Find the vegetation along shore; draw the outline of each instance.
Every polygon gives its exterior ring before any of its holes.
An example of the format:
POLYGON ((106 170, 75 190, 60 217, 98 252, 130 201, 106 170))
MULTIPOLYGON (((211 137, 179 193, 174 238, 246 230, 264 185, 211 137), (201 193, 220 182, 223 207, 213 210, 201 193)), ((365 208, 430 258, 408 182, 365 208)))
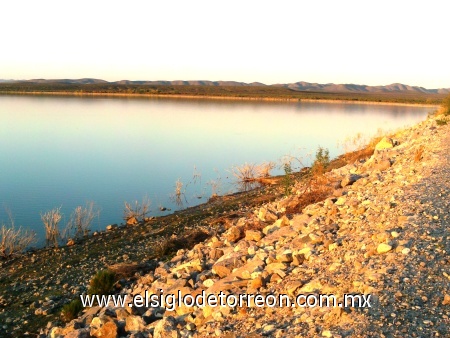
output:
POLYGON ((385 102, 434 105, 441 103, 450 90, 426 90, 420 87, 413 87, 397 84, 389 86, 375 87, 348 85, 335 85, 326 87, 322 90, 321 86, 303 86, 299 83, 282 85, 245 84, 233 82, 210 83, 206 81, 155 81, 151 82, 145 81, 120 81, 111 83, 101 80, 87 79, 79 80, 37 80, 0 82, 0 94, 33 95, 78 95, 132 97, 161 97, 184 98, 242 99, 251 100, 282 101, 316 100, 355 102, 385 102))
MULTIPOLYGON (((208 336, 241 337, 446 337, 450 323, 450 216, 448 212, 450 208, 450 103, 448 98, 441 109, 417 125, 372 141, 367 146, 330 161, 326 150, 318 149, 313 165, 298 172, 285 168, 286 175, 263 180, 271 183, 250 191, 226 196, 215 196, 207 203, 169 215, 155 218, 140 217, 128 225, 111 227, 95 235, 81 236, 69 246, 52 246, 31 252, 18 253, 0 261, 0 337, 204 337, 208 336), (81 308, 78 296, 85 293, 134 295, 159 292, 197 295, 202 292, 237 294, 287 294, 293 297, 299 294, 371 294, 371 308, 339 307, 260 307, 250 304, 246 307, 218 307, 134 308, 113 306, 81 308)), ((244 181, 254 180, 244 175, 244 181)))

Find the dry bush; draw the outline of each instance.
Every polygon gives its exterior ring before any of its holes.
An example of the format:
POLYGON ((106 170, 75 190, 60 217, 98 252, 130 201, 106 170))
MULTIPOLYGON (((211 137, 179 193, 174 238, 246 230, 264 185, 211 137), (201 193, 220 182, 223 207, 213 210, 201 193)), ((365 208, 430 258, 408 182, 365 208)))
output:
POLYGON ((201 172, 197 170, 196 166, 194 166, 193 176, 193 180, 194 184, 198 182, 197 181, 201 183, 201 176, 202 178, 201 172))
POLYGON ((331 180, 325 175, 327 168, 320 162, 314 166, 309 176, 304 179, 301 183, 297 185, 298 196, 296 205, 286 210, 287 213, 297 213, 301 212, 303 208, 309 205, 322 201, 328 197, 333 190, 331 180))
POLYGON ((99 216, 100 210, 95 206, 94 202, 88 202, 85 207, 80 206, 76 207, 71 215, 64 234, 64 237, 66 237, 72 233, 74 233, 74 238, 80 238, 87 235, 94 219, 94 218, 99 216))
POLYGON ((230 171, 236 178, 238 182, 252 182, 262 178, 270 176, 270 172, 276 165, 272 162, 268 162, 259 165, 251 163, 245 163, 244 165, 232 167, 230 171))
POLYGON ((132 203, 125 202, 124 217, 123 217, 126 222, 132 218, 134 218, 139 221, 143 221, 150 210, 150 205, 151 203, 148 197, 144 197, 141 204, 137 200, 132 203))
POLYGON ((157 257, 162 257, 172 252, 175 252, 181 249, 191 249, 194 245, 203 241, 210 237, 210 234, 203 230, 199 229, 191 230, 180 236, 173 235, 170 237, 164 237, 156 244, 154 248, 154 252, 157 257))
POLYGON ((183 202, 183 196, 186 203, 187 202, 184 191, 182 190, 184 185, 179 178, 175 183, 175 190, 173 196, 172 194, 172 198, 178 207, 182 207, 184 203, 183 202))
POLYGON ((221 189, 221 179, 219 178, 216 180, 211 179, 211 180, 207 182, 208 183, 206 184, 211 186, 211 198, 217 197, 220 193, 221 189))
POLYGON ((109 271, 111 271, 116 275, 117 279, 124 278, 130 278, 134 276, 137 272, 149 270, 150 268, 149 264, 141 263, 142 264, 134 263, 119 263, 117 264, 111 265, 107 267, 109 271))
POLYGON ((153 249, 153 251, 156 257, 162 257, 169 253, 171 244, 170 246, 171 238, 169 237, 162 237, 156 242, 155 243, 153 249))
POLYGON ((16 229, 13 223, 8 227, 3 223, 0 229, 0 257, 4 259, 9 258, 16 255, 21 253, 31 244, 36 241, 36 234, 32 231, 24 230, 20 227, 16 229))
POLYGON ((41 212, 41 219, 43 223, 45 228, 46 242, 47 246, 52 245, 58 247, 59 240, 61 239, 61 234, 59 229, 59 225, 58 225, 62 218, 62 215, 60 211, 61 207, 55 208, 43 214, 41 212))

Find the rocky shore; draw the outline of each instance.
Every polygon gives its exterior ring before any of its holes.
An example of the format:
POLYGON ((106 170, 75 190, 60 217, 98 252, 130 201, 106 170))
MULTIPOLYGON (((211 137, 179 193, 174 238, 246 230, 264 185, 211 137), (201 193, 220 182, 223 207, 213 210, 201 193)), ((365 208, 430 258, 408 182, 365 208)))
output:
MULTIPOLYGON (((18 300, 22 291, 31 289, 39 300, 24 304, 29 311, 19 320, 14 321, 9 307, 13 306, 10 293, 3 292, 0 296, 2 326, 0 336, 15 336, 16 328, 25 321, 43 320, 40 337, 287 337, 450 337, 450 315, 450 125, 441 125, 435 122, 443 116, 430 116, 426 121, 382 140, 371 157, 328 172, 323 183, 330 188, 330 195, 323 201, 300 208, 299 204, 305 192, 304 183, 297 183, 288 196, 273 192, 272 198, 255 196, 250 205, 240 201, 224 211, 220 219, 178 224, 179 228, 200 226, 210 235, 192 248, 182 248, 165 260, 155 259, 145 241, 163 226, 149 224, 130 233, 111 231, 109 236, 123 237, 127 233, 127 258, 122 252, 124 242, 114 242, 105 237, 102 251, 81 253, 88 243, 63 250, 82 250, 73 262, 83 255, 83 267, 91 276, 103 266, 123 262, 139 261, 155 263, 132 278, 121 281, 117 294, 132 296, 150 294, 172 294, 191 295, 223 293, 233 295, 247 294, 276 295, 285 294, 290 296, 331 294, 341 299, 346 295, 370 295, 370 307, 342 306, 330 307, 261 307, 252 302, 243 307, 189 307, 184 305, 169 309, 162 307, 116 307, 111 302, 108 306, 86 308, 80 317, 64 325, 55 320, 46 325, 45 307, 53 302, 67 302, 67 296, 45 298, 32 276, 33 265, 27 264, 27 271, 21 271, 22 279, 13 280, 10 275, 23 268, 24 263, 7 265, 10 274, 2 272, 0 281, 9 279, 18 300), (102 260, 92 258, 107 251, 120 254, 102 260), (89 255, 96 264, 90 264, 89 255)), ((59 278, 61 272, 72 267, 68 264, 56 270, 34 275, 44 280, 57 280, 50 290, 68 289, 74 295, 84 292, 90 280, 84 275, 59 278)), ((63 253, 60 249, 38 259, 57 260, 63 253)))

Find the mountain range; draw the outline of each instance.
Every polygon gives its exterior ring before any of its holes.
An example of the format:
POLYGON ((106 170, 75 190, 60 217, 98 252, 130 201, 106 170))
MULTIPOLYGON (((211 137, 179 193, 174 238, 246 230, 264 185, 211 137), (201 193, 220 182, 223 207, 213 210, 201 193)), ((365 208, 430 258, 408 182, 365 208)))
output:
POLYGON ((130 85, 182 85, 205 86, 271 86, 287 88, 294 91, 344 93, 375 93, 402 92, 432 94, 450 94, 450 88, 428 89, 417 86, 411 86, 399 83, 394 83, 389 85, 379 86, 375 86, 351 84, 338 84, 330 83, 324 84, 305 82, 303 81, 292 83, 267 85, 259 82, 255 82, 249 83, 233 81, 218 81, 198 80, 182 81, 184 80, 170 81, 137 81, 125 80, 109 82, 101 79, 85 78, 81 79, 43 79, 21 80, 0 80, 2 82, 14 83, 15 82, 22 83, 24 82, 48 84, 56 83, 71 84, 107 84, 130 85))

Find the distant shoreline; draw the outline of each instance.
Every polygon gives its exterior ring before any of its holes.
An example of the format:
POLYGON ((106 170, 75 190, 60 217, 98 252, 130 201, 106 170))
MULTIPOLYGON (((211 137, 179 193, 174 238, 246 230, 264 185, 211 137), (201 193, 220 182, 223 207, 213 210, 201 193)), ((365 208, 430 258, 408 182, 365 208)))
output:
POLYGON ((0 95, 15 95, 38 96, 84 96, 107 97, 140 98, 195 99, 221 100, 244 101, 254 101, 299 102, 336 103, 349 104, 389 105, 424 107, 436 108, 440 106, 439 104, 416 103, 412 102, 407 103, 403 102, 383 101, 376 101, 353 99, 333 99, 325 98, 321 99, 278 97, 237 96, 229 95, 220 96, 214 95, 198 95, 176 94, 153 94, 145 93, 141 94, 129 93, 109 93, 87 92, 52 91, 47 92, 39 91, 0 91, 0 95))

